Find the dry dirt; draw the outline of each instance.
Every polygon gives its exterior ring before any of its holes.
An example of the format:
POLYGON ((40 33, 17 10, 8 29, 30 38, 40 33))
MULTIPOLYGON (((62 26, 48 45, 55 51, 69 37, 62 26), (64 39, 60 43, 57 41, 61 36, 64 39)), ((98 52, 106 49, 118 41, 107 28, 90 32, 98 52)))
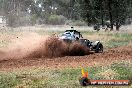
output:
POLYGON ((131 45, 129 46, 120 47, 107 50, 106 50, 102 53, 90 53, 88 49, 78 43, 72 43, 69 47, 69 45, 61 41, 56 41, 58 40, 54 37, 44 36, 46 37, 39 36, 35 34, 30 34, 30 35, 23 38, 13 40, 13 43, 9 45, 6 49, 1 49, 0 52, 0 71, 5 70, 9 70, 29 67, 35 67, 35 68, 39 67, 48 68, 55 68, 74 67, 80 67, 100 65, 107 65, 112 63, 112 62, 124 60, 132 61, 132 47, 131 45))
POLYGON ((33 66, 38 67, 54 68, 71 67, 76 67, 87 66, 102 65, 106 65, 119 60, 119 61, 123 60, 127 60, 132 61, 132 49, 129 47, 120 47, 118 48, 112 49, 104 51, 103 53, 99 53, 82 56, 69 56, 53 58, 30 58, 16 59, 0 60, 0 70, 4 70, 6 69, 10 70, 15 68, 30 67, 35 67, 33 66))

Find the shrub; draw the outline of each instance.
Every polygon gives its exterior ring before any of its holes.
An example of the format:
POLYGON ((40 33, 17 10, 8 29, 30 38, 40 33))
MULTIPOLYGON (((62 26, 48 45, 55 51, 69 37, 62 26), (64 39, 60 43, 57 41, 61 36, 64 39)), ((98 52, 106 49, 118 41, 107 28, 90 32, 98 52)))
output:
POLYGON ((87 25, 86 22, 78 20, 76 21, 75 21, 73 25, 76 26, 86 26, 87 25))
POLYGON ((21 26, 32 25, 36 24, 36 22, 37 16, 35 15, 30 15, 23 12, 19 13, 18 15, 16 14, 9 14, 7 17, 7 25, 11 27, 17 27, 21 26))
POLYGON ((61 25, 65 24, 66 19, 67 18, 61 15, 51 15, 48 19, 48 23, 54 25, 61 25))
POLYGON ((71 20, 67 20, 66 23, 66 25, 75 26, 87 26, 87 23, 83 21, 77 20, 73 21, 71 20))
POLYGON ((33 14, 30 18, 31 25, 35 25, 36 24, 37 16, 33 14))
POLYGON ((73 21, 71 20, 66 20, 65 24, 67 25, 71 25, 72 27, 73 21))

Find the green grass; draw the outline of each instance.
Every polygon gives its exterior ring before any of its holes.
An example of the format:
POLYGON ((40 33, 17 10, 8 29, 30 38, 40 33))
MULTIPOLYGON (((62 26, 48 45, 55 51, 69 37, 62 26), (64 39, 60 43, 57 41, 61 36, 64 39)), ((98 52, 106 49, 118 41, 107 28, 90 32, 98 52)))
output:
POLYGON ((17 79, 15 74, 10 73, 6 74, 0 73, 0 88, 9 88, 13 87, 19 83, 20 81, 21 80, 17 79))
POLYGON ((122 46, 125 46, 132 42, 132 34, 124 33, 108 33, 104 34, 101 35, 105 36, 109 36, 115 38, 113 39, 108 40, 110 41, 105 41, 105 44, 104 44, 106 48, 110 48, 122 46))
POLYGON ((119 75, 119 77, 117 78, 122 79, 127 79, 132 78, 132 64, 128 63, 122 63, 124 62, 120 63, 113 63, 111 66, 112 70, 116 71, 119 75))
POLYGON ((129 42, 125 41, 119 41, 121 42, 117 41, 113 41, 111 40, 107 42, 107 46, 105 47, 110 48, 122 46, 124 46, 129 44, 129 42))
MULTIPOLYGON (((54 69, 55 70, 51 69, 29 69, 18 71, 14 71, 6 73, 7 72, 0 72, 0 88, 82 88, 79 83, 79 79, 81 76, 81 68, 77 67, 79 68, 72 68, 54 69)), ((96 66, 92 67, 85 68, 85 72, 86 70, 87 72, 88 70, 90 79, 108 79, 106 78, 102 78, 102 76, 96 74, 103 74, 110 69, 120 75, 115 75, 118 76, 114 79, 128 79, 132 77, 132 67, 131 63, 129 63, 125 61, 116 63, 114 63, 109 66, 97 67, 96 66)), ((100 88, 103 88, 103 86, 100 86, 100 88)), ((118 87, 114 87, 116 88, 120 88, 120 86, 118 87)), ((125 87, 127 88, 131 88, 132 86, 130 87, 125 87)), ((92 88, 91 86, 90 88, 92 88)))

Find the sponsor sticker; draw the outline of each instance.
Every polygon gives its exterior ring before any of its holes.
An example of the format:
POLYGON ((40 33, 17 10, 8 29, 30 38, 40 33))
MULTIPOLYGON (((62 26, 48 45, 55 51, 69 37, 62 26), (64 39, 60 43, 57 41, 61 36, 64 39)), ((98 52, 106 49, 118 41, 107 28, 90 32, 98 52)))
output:
POLYGON ((88 72, 84 72, 84 71, 83 67, 82 69, 81 73, 82 71, 82 76, 79 80, 79 81, 82 87, 83 86, 91 86, 94 85, 92 86, 97 85, 109 85, 122 86, 126 86, 130 85, 130 80, 93 80, 89 78, 88 72))

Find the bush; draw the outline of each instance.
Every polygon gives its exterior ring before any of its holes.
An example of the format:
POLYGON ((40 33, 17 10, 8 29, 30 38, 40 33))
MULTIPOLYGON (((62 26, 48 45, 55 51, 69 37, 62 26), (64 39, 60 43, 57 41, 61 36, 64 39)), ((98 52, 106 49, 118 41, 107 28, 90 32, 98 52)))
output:
POLYGON ((51 15, 48 20, 48 23, 54 25, 61 25, 65 24, 66 19, 67 18, 61 15, 51 15))
POLYGON ((86 22, 78 20, 74 22, 73 25, 74 26, 86 26, 87 25, 86 22))
POLYGON ((9 14, 7 17, 7 25, 11 27, 17 27, 21 26, 32 25, 36 24, 36 19, 37 19, 36 15, 30 15, 24 12, 20 12, 22 13, 17 14, 19 15, 15 14, 9 14))
POLYGON ((31 25, 35 25, 36 23, 37 17, 34 13, 30 18, 31 25))
POLYGON ((66 23, 66 25, 75 26, 87 26, 87 23, 83 21, 77 20, 73 21, 71 20, 67 20, 66 23))
POLYGON ((68 25, 72 26, 73 22, 72 20, 68 20, 64 23, 67 25, 68 25))

